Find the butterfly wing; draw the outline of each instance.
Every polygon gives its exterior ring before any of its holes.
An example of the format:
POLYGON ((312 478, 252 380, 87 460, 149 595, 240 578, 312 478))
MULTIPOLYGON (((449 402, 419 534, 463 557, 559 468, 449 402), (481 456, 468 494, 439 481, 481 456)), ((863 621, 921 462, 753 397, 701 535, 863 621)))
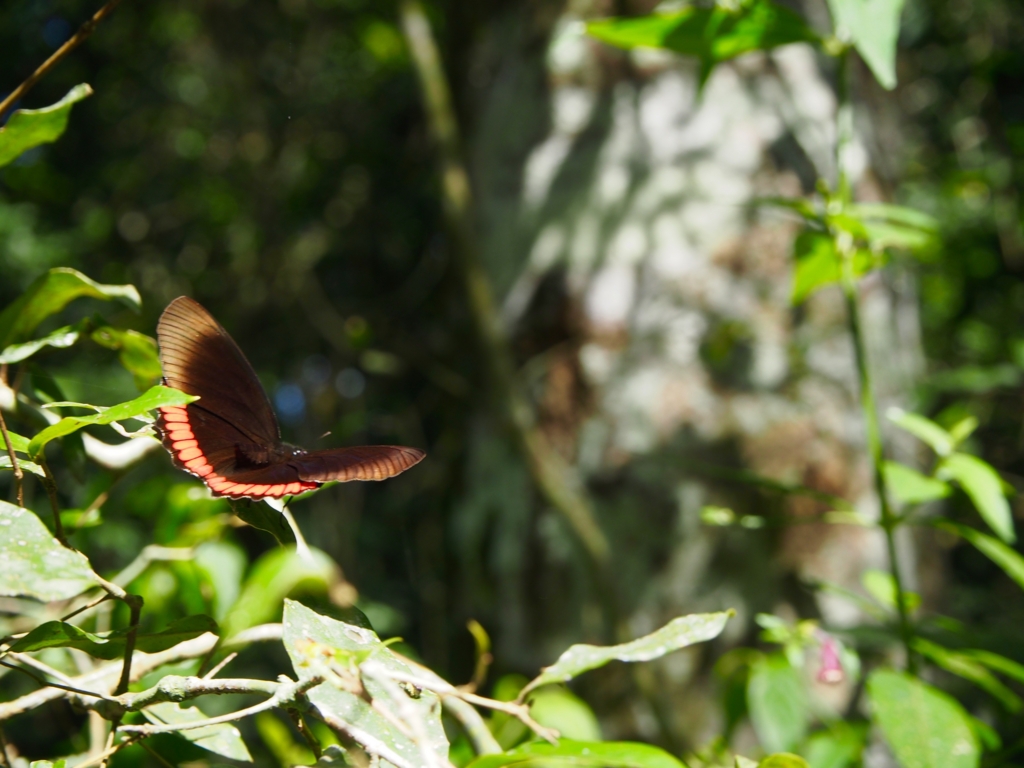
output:
POLYGON ((418 449, 400 446, 359 446, 312 451, 296 457, 288 463, 297 469, 299 480, 320 483, 334 481, 372 480, 377 481, 395 476, 417 464, 425 457, 425 453, 418 449))

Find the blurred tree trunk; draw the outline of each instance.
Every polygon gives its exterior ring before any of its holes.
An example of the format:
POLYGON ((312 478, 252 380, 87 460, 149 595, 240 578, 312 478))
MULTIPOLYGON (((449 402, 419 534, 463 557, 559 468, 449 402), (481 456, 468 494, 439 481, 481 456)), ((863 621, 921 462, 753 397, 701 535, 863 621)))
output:
MULTIPOLYGON (((834 93, 810 47, 793 46, 719 67, 698 96, 695 62, 643 51, 628 56, 585 37, 582 20, 610 10, 603 3, 536 3, 510 7, 486 23, 459 81, 482 252, 514 349, 522 386, 530 393, 547 439, 585 476, 613 552, 618 588, 635 635, 649 631, 679 613, 734 607, 741 614, 730 626, 732 642, 749 633, 753 612, 768 611, 847 624, 858 618, 850 604, 816 597, 800 582, 820 578, 856 588, 864 567, 885 568, 884 542, 876 531, 852 526, 780 525, 784 518, 811 519, 829 508, 810 496, 771 496, 714 471, 728 467, 843 497, 869 516, 877 515, 864 449, 852 352, 839 289, 825 289, 797 310, 790 306, 791 246, 799 224, 786 214, 751 204, 761 196, 810 194, 818 177, 833 178, 834 93), (708 528, 699 517, 707 504, 766 518, 763 529, 708 528)), ((489 616, 498 641, 498 658, 526 669, 549 661, 568 643, 597 636, 600 603, 564 521, 538 502, 521 459, 491 417, 482 414, 473 438, 466 494, 454 520, 470 615, 489 616)), ((875 277, 863 282, 862 298, 883 409, 901 398, 921 364, 913 290, 875 277)), ((718 726, 709 710, 689 711, 697 659, 680 653, 661 664, 657 673, 682 738, 695 746, 718 726)), ((634 708, 609 719, 617 730, 657 737, 649 713, 634 708)), ((866 166, 858 187, 862 196, 877 195, 866 166)), ((591 684, 615 688, 628 684, 611 673, 591 684)))

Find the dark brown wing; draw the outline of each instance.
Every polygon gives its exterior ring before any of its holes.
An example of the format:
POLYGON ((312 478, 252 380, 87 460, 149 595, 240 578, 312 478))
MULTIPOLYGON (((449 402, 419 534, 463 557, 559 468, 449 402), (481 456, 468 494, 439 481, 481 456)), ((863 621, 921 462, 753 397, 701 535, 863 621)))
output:
POLYGON ((232 429, 226 430, 214 425, 214 431, 224 431, 224 439, 233 440, 236 433, 244 436, 244 442, 270 448, 280 443, 279 426, 268 398, 251 366, 233 339, 199 303, 187 297, 179 297, 170 303, 163 313, 157 327, 160 357, 165 384, 202 399, 188 408, 190 413, 198 407, 232 429))
POLYGON ((426 456, 420 449, 398 446, 360 446, 313 451, 293 458, 287 463, 297 469, 299 480, 320 483, 333 481, 382 480, 398 475, 418 463, 426 456))

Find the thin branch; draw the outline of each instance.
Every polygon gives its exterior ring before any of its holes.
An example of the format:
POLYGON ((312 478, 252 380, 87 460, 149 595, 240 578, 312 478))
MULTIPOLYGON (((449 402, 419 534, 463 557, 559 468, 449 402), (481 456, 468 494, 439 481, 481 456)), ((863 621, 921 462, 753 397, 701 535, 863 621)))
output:
POLYGON ((103 694, 59 683, 52 682, 40 677, 31 671, 20 666, 0 660, 0 666, 6 667, 19 672, 31 678, 41 685, 52 688, 84 696, 101 699, 107 699, 107 697, 103 694))
POLYGON ((399 755, 382 741, 364 730, 331 714, 322 712, 318 710, 315 714, 337 734, 359 744, 370 754, 392 763, 397 768, 418 768, 414 764, 399 755))
POLYGON ((44 674, 54 678, 66 685, 74 685, 74 680, 63 673, 36 659, 28 653, 10 652, 5 654, 5 658, 15 661, 25 666, 31 667, 44 674))
POLYGON ((52 507, 54 522, 55 536, 62 545, 67 548, 72 548, 67 540, 60 515, 60 509, 57 494, 57 485, 46 460, 45 454, 41 452, 37 458, 37 462, 42 469, 44 474, 42 481, 52 507))
POLYGON ((135 559, 111 580, 115 584, 125 587, 141 575, 153 562, 176 561, 184 561, 191 560, 194 555, 194 547, 167 547, 156 545, 147 545, 135 559))
POLYGON ((79 27, 78 31, 59 48, 23 82, 8 95, 0 104, 0 118, 46 74, 61 60, 91 35, 100 22, 114 11, 122 0, 108 0, 108 2, 88 20, 79 27))
POLYGON ((208 672, 202 678, 207 680, 215 678, 219 672, 223 670, 226 666, 238 656, 238 652, 231 652, 208 672))
POLYGON ((120 750, 132 745, 145 737, 130 737, 118 744, 111 746, 99 755, 94 756, 83 762, 75 764, 75 768, 91 768, 91 766, 104 763, 120 750))
MULTIPOLYGON (((274 694, 264 702, 245 709, 219 716, 186 723, 155 725, 123 725, 118 728, 119 733, 135 733, 147 736, 160 733, 170 733, 233 722, 277 707, 285 707, 296 702, 300 696, 323 681, 322 677, 311 677, 296 682, 278 683, 274 694)), ((244 680, 231 682, 258 683, 266 686, 266 681, 256 681, 244 680)), ((222 683, 225 681, 202 681, 198 678, 191 679, 209 683, 222 683)), ((252 692, 248 690, 232 692, 252 692)))
POLYGON ((2 728, 0 728, 0 768, 11 768, 10 760, 7 753, 7 742, 2 728))
POLYGON ((462 726, 477 755, 498 754, 503 752, 500 745, 497 741, 477 709, 464 700, 454 696, 445 696, 441 698, 444 709, 459 722, 462 726))
POLYGON ((24 495, 23 482, 24 474, 18 462, 3 415, 2 409, 0 409, 0 435, 3 438, 9 459, 11 463, 14 475, 18 506, 24 508, 24 495))
POLYGON ((451 768, 447 760, 442 761, 432 748, 427 727, 422 715, 416 708, 412 701, 399 687, 389 673, 386 667, 378 662, 369 661, 360 665, 360 673, 365 677, 376 682, 383 689, 401 717, 412 732, 411 739, 419 749, 424 768, 451 768))

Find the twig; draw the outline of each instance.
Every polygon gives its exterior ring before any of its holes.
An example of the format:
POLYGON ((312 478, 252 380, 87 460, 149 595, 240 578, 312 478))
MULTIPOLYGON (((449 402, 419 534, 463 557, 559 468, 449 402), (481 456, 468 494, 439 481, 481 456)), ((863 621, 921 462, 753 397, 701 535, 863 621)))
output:
POLYGON ((467 702, 455 696, 443 696, 441 699, 443 708, 461 724, 477 755, 496 754, 503 753, 501 747, 478 711, 467 702))
POLYGON ((100 754, 90 758, 88 760, 75 764, 75 768, 90 768, 94 765, 103 763, 119 751, 140 741, 143 737, 130 737, 118 744, 108 747, 105 751, 100 754))
POLYGON ((166 768, 177 768, 177 766, 170 762, 151 747, 142 741, 140 741, 139 746, 141 747, 166 768))
POLYGON ((59 620, 65 622, 72 618, 79 615, 84 612, 93 608, 108 600, 114 599, 112 595, 106 592, 103 596, 80 607, 67 614, 59 620))
POLYGON ((213 678, 238 656, 237 652, 230 653, 202 677, 204 679, 208 680, 213 678))
POLYGON ((62 545, 67 548, 71 548, 64 531, 60 515, 60 511, 58 499, 56 482, 50 470, 44 453, 42 451, 36 459, 44 474, 42 481, 52 507, 54 522, 55 536, 62 545))
POLYGON ((36 659, 28 653, 10 652, 5 654, 5 658, 15 661, 25 666, 31 667, 44 674, 54 678, 66 685, 74 685, 74 680, 63 673, 36 659))
MULTIPOLYGON (((118 728, 119 733, 137 733, 145 736, 161 733, 168 733, 205 727, 236 721, 276 707, 283 707, 294 703, 298 697, 324 680, 320 677, 311 677, 295 682, 279 683, 273 695, 263 702, 245 709, 219 716, 186 723, 155 725, 123 725, 118 728)), ((265 685, 265 681, 255 681, 245 680, 247 684, 258 683, 265 685)), ((232 692, 253 692, 252 690, 232 692)), ((225 681, 206 681, 220 683, 225 681)))
POLYGON ((314 756, 318 761, 322 756, 323 750, 319 740, 316 735, 309 727, 304 718, 302 713, 294 709, 288 709, 287 712, 289 716, 296 728, 303 737, 314 756))
POLYGON ((80 26, 76 33, 70 38, 0 103, 0 120, 5 113, 46 74, 61 60, 91 35, 99 23, 111 13, 120 4, 121 0, 108 0, 108 2, 88 20, 80 26))
POLYGON ((397 710, 399 715, 412 732, 411 739, 419 749, 424 768, 447 768, 447 760, 442 761, 431 747, 429 734, 423 718, 410 699, 398 686, 385 667, 378 662, 369 661, 360 665, 360 673, 365 677, 376 682, 384 691, 397 710))
POLYGON ((147 545, 135 559, 111 580, 115 584, 125 587, 137 578, 154 562, 191 560, 194 555, 194 548, 188 547, 168 547, 157 545, 147 545))
POLYGON ((52 688, 73 693, 84 696, 101 699, 105 699, 109 698, 103 694, 59 683, 52 682, 40 677, 29 670, 17 665, 0 660, 0 666, 12 669, 26 675, 34 680, 41 685, 52 688))
POLYGON ((0 768, 11 768, 10 762, 7 753, 7 742, 2 728, 0 728, 0 768))
POLYGON ((18 506, 24 508, 24 497, 23 480, 24 474, 19 464, 12 445, 7 427, 3 416, 2 409, 0 409, 0 434, 3 438, 9 459, 11 463, 14 475, 18 506))

